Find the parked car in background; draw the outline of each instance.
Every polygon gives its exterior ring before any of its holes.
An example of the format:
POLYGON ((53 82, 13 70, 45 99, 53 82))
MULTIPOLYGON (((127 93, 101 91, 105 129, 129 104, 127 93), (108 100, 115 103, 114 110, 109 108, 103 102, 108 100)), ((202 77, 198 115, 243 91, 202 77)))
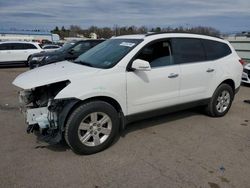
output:
POLYGON ((52 63, 61 61, 66 60, 73 60, 77 58, 77 57, 93 47, 100 43, 104 41, 105 40, 94 40, 90 39, 92 40, 71 41, 64 44, 64 46, 59 49, 55 51, 36 53, 38 54, 33 54, 30 59, 29 63, 28 63, 31 69, 37 67, 45 65, 52 63))
POLYGON ((59 50, 57 49, 61 48, 61 46, 52 44, 47 44, 49 45, 43 45, 42 48, 44 51, 50 51, 59 50))
POLYGON ((44 50, 40 47, 39 43, 33 42, 27 42, 13 41, 9 41, 7 42, 0 42, 0 65, 5 66, 9 66, 13 65, 24 64, 28 65, 28 61, 32 54, 40 52, 44 50))
POLYGON ((161 34, 133 35, 115 37, 104 42, 89 50, 80 56, 73 62, 64 61, 29 71, 20 75, 14 80, 13 84, 23 89, 19 94, 21 104, 28 107, 26 114, 29 133, 35 130, 44 136, 51 143, 59 142, 64 137, 69 146, 78 154, 91 154, 101 151, 110 146, 126 123, 140 119, 196 106, 203 106, 209 116, 216 117, 223 117, 229 110, 233 100, 240 87, 243 67, 241 60, 230 43, 219 38, 201 35, 174 33, 161 34))
POLYGON ((250 63, 249 63, 245 65, 243 71, 242 78, 242 82, 245 83, 250 84, 250 63))

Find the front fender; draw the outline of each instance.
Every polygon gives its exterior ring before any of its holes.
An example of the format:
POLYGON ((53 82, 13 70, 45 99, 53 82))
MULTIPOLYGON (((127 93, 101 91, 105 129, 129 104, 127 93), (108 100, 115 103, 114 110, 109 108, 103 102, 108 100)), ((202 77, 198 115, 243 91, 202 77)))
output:
POLYGON ((115 73, 105 73, 99 74, 95 76, 87 77, 84 79, 80 79, 76 78, 69 80, 72 82, 68 85, 58 93, 55 97, 55 99, 59 99, 76 98, 82 100, 86 100, 90 98, 99 97, 108 97, 113 99, 118 102, 121 107, 124 114, 125 115, 127 114, 126 101, 126 80, 125 73, 120 71, 117 72, 113 71, 115 73))
POLYGON ((83 93, 79 92, 75 92, 71 91, 69 94, 66 88, 68 88, 67 87, 64 89, 56 95, 55 99, 67 99, 74 98, 83 101, 91 98, 100 97, 108 97, 113 99, 118 102, 121 107, 122 110, 125 115, 127 114, 126 101, 124 96, 124 98, 120 97, 117 95, 111 92, 103 91, 101 91, 98 89, 93 90, 89 92, 85 92, 83 93))

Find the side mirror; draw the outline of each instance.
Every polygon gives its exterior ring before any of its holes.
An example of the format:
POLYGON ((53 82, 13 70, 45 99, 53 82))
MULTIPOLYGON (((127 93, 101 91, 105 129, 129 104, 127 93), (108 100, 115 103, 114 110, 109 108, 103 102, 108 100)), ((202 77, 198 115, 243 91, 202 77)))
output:
POLYGON ((139 59, 135 59, 137 60, 134 60, 131 67, 133 70, 144 71, 150 71, 151 69, 151 67, 148 61, 143 60, 139 59))

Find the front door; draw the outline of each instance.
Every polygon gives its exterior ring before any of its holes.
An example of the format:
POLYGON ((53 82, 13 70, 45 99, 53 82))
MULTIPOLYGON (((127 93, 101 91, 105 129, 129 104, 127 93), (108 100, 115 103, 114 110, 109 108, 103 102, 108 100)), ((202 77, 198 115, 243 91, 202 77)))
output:
POLYGON ((174 105, 178 103, 180 80, 180 70, 179 65, 175 64, 172 59, 170 42, 166 39, 167 40, 161 40, 145 46, 134 59, 141 59, 149 62, 151 66, 151 71, 131 71, 127 72, 127 99, 128 113, 129 115, 161 108, 174 105))

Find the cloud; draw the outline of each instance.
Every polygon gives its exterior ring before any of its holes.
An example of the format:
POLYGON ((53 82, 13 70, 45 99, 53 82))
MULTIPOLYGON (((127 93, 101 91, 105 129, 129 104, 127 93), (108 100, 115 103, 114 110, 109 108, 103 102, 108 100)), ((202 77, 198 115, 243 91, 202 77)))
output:
POLYGON ((42 13, 30 12, 15 12, 17 13, 12 13, 8 15, 8 13, 4 16, 11 16, 15 17, 24 18, 24 19, 29 18, 31 17, 35 19, 36 18, 53 18, 56 16, 49 14, 42 13))
POLYGON ((129 25, 162 26, 162 27, 186 25, 197 25, 212 26, 223 31, 250 30, 249 26, 250 12, 250 3, 246 0, 238 0, 236 4, 234 0, 212 0, 208 1, 192 0, 185 1, 183 0, 143 0, 145 1, 137 0, 63 0, 57 1, 45 0, 41 1, 25 0, 11 0, 13 1, 0 0, 0 27, 9 28, 11 27, 28 29, 41 28, 51 29, 57 25, 60 26, 64 25, 67 26, 74 24, 86 27, 93 25, 102 26, 112 26, 116 24, 123 26, 124 25, 129 25))

